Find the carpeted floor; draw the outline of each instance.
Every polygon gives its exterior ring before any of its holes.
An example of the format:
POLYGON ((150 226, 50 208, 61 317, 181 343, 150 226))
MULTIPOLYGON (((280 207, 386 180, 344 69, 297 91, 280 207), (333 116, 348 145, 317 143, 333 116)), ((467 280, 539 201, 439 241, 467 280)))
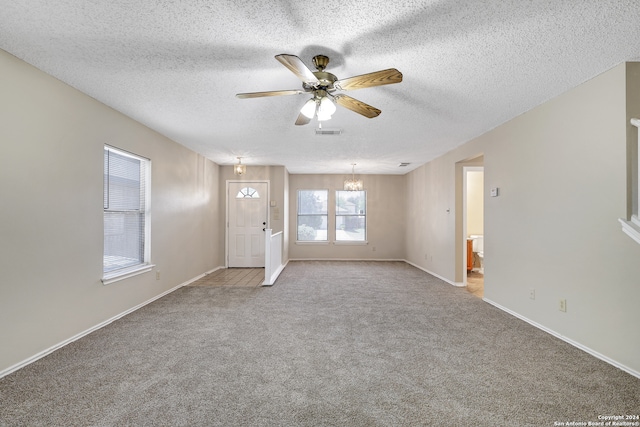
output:
POLYGON ((447 284, 402 262, 308 262, 290 262, 273 287, 188 286, 183 288, 0 380, 0 425, 7 426, 553 426, 568 422, 597 422, 599 415, 640 414, 640 380, 599 360, 491 306, 464 290, 447 284))

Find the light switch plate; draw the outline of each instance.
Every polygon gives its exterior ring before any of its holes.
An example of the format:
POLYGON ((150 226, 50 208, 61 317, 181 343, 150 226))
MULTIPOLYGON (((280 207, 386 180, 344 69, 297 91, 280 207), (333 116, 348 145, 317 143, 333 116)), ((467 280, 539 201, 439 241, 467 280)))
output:
POLYGON ((499 193, 499 188, 495 187, 496 188, 491 188, 491 197, 498 197, 499 193))

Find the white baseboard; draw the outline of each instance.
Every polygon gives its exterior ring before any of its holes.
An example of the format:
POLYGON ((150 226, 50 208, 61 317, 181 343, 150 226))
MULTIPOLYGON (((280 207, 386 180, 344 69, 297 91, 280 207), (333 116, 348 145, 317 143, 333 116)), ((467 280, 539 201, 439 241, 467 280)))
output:
POLYGON ((465 285, 464 283, 454 282, 444 277, 424 268, 407 260, 401 260, 439 279, 454 286, 459 287, 464 287, 465 285))
POLYGON ((557 332, 529 319, 487 298, 483 298, 484 301, 505 312, 512 315, 517 318, 524 321, 537 328, 552 335, 585 352, 628 373, 633 376, 640 378, 640 372, 634 370, 616 361, 605 356, 594 350, 568 338, 557 332))
POLYGON ((207 275, 224 267, 217 267, 207 272, 195 277, 164 292, 150 299, 108 319, 78 334, 44 350, 10 367, 0 371, 0 379, 42 358, 67 345, 95 331, 100 329, 121 318, 173 292, 178 289, 187 285, 207 275))
POLYGON ((376 262, 407 262, 402 259, 369 259, 371 258, 364 259, 356 258, 352 259, 348 258, 293 258, 289 261, 362 261, 367 262, 365 261, 376 262))

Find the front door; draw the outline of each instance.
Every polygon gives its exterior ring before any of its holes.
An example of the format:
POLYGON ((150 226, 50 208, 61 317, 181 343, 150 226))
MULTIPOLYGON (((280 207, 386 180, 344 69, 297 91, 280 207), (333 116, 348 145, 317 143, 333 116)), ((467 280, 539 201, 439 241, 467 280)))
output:
POLYGON ((267 226, 268 182, 229 182, 228 187, 228 267, 265 267, 265 230, 267 226))

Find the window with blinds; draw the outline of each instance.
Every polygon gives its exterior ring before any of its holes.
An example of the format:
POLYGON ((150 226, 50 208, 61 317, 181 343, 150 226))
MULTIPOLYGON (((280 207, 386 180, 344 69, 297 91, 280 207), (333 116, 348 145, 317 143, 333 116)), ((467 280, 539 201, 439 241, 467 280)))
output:
POLYGON ((116 274, 121 271, 126 271, 149 262, 147 245, 149 224, 147 216, 148 193, 148 180, 150 164, 149 160, 131 154, 105 145, 104 152, 104 244, 103 274, 116 274))

